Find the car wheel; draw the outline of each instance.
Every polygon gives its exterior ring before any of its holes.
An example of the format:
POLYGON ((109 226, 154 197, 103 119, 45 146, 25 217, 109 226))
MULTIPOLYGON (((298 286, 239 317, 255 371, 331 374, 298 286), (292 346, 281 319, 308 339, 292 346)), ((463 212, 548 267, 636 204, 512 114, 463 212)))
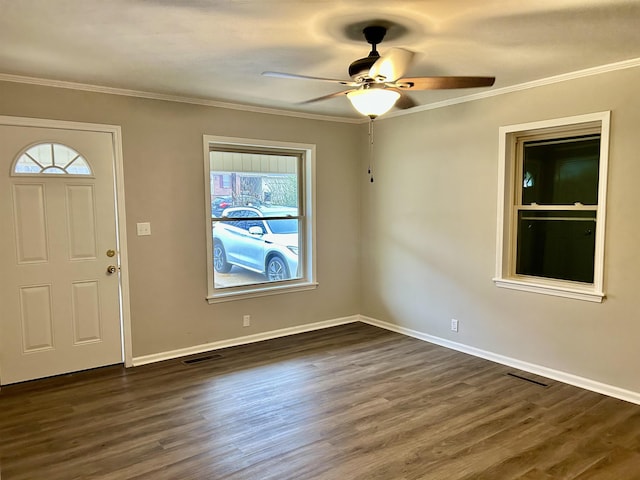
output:
POLYGON ((231 270, 232 266, 231 264, 227 262, 225 250, 223 246, 219 241, 214 244, 213 255, 213 265, 216 272, 221 273, 227 273, 231 270))
POLYGON ((284 260, 278 255, 274 255, 268 261, 266 270, 267 276, 269 281, 285 280, 289 278, 288 268, 284 260))

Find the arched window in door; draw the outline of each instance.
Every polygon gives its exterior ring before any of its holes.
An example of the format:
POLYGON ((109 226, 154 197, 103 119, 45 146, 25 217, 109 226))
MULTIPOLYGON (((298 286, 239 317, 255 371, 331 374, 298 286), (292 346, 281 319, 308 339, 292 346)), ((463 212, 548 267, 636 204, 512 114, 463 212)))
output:
POLYGON ((61 175, 84 176, 91 176, 92 172, 91 168, 87 160, 79 153, 72 148, 62 144, 56 143, 41 143, 30 147, 25 151, 19 155, 14 164, 12 171, 12 175, 61 175))

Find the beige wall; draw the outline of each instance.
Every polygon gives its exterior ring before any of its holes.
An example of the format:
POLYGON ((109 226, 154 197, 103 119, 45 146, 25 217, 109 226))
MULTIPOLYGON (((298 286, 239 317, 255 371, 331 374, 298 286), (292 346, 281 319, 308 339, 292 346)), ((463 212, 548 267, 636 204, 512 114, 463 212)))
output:
POLYGON ((579 79, 467 103, 378 121, 375 134, 376 180, 371 186, 362 181, 363 198, 362 314, 448 340, 640 393, 640 251, 640 223, 638 219, 638 180, 640 176, 640 101, 636 88, 640 83, 640 69, 636 68, 579 79), (500 126, 607 110, 612 110, 605 259, 605 290, 608 298, 601 304, 497 288, 492 281, 495 271, 498 144, 498 130, 500 126), (451 317, 460 320, 460 331, 456 334, 449 330, 451 317))
POLYGON ((118 125, 122 127, 128 241, 133 355, 141 356, 357 314, 359 310, 359 146, 357 142, 358 127, 350 124, 311 120, 185 104, 0 82, 0 115, 21 116, 118 125), (315 290, 211 305, 207 304, 203 151, 202 134, 220 135, 317 144, 317 276, 320 286, 315 290), (136 237, 136 222, 151 221, 151 237, 136 237), (252 315, 252 327, 242 328, 242 314, 252 315))
POLYGON ((637 180, 640 176, 640 102, 634 89, 640 82, 640 69, 630 69, 542 87, 464 104, 376 121, 375 141, 375 183, 370 184, 366 175, 367 127, 183 104, 0 82, 0 114, 122 125, 123 135, 134 357, 360 313, 387 322, 505 356, 639 392, 640 314, 638 307, 640 224, 637 220, 637 180), (495 265, 498 140, 499 126, 606 110, 612 111, 605 275, 606 301, 600 304, 496 288, 492 281, 495 265), (210 305, 205 302, 206 289, 202 137, 204 133, 317 144, 318 250, 318 290, 210 305), (136 237, 135 223, 150 220, 153 236, 136 237), (241 328, 241 315, 252 314, 252 328, 241 328), (460 319, 460 333, 449 332, 450 318, 460 319))

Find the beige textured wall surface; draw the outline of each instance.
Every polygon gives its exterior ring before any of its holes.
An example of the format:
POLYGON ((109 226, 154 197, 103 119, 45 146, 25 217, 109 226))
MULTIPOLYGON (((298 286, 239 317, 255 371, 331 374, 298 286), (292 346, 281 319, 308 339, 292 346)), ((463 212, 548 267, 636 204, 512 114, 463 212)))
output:
POLYGON ((523 361, 639 392, 640 338, 640 223, 638 219, 638 181, 640 174, 640 99, 636 92, 640 81, 640 69, 636 68, 569 81, 414 114, 378 120, 375 133, 376 181, 371 185, 362 184, 363 200, 362 314, 428 334, 523 361), (498 130, 501 126, 608 110, 612 111, 605 255, 605 290, 608 296, 602 304, 498 288, 491 282, 495 274, 497 200, 498 130), (449 331, 452 317, 460 321, 459 333, 449 331))
POLYGON ((637 180, 640 176, 640 101, 634 87, 640 83, 640 69, 630 69, 565 82, 453 106, 377 121, 375 135, 375 184, 367 182, 367 127, 151 100, 0 82, 0 114, 121 125, 123 134, 131 305, 134 356, 152 354, 360 313, 424 333, 634 391, 640 392, 640 348, 639 270, 640 224, 637 220, 637 180), (492 281, 495 271, 498 144, 499 126, 612 110, 605 272, 606 300, 601 304, 497 288, 492 281), (209 305, 205 302, 206 282, 202 134, 256 138, 317 144, 317 249, 319 289, 311 291, 209 305), (136 237, 135 224, 144 221, 152 222, 152 237, 136 237), (448 330, 451 317, 461 321, 458 334, 448 330), (253 315, 251 328, 241 327, 243 313, 253 315))
POLYGON ((359 310, 360 169, 359 127, 355 125, 112 95, 0 82, 0 115, 42 118, 118 125, 122 128, 128 244, 133 356, 141 356, 357 314, 359 310), (203 134, 316 144, 317 277, 320 285, 316 290, 213 304, 207 304, 203 134), (136 222, 151 222, 152 236, 136 236, 136 222), (252 315, 252 327, 242 328, 243 314, 252 315))

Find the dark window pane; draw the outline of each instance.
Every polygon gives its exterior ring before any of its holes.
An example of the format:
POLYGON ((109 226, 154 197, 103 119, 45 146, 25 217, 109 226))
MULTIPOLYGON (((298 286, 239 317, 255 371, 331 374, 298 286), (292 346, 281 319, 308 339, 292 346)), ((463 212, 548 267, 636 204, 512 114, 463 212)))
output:
POLYGON ((522 203, 526 205, 534 203, 541 205, 572 205, 577 202, 587 205, 596 205, 598 201, 598 185, 600 137, 594 135, 586 137, 577 137, 548 141, 525 142, 524 151, 522 203))
POLYGON ((516 272, 517 274, 589 283, 593 283, 594 277, 595 233, 596 229, 595 212, 583 211, 556 211, 552 212, 530 211, 520 211, 518 221, 518 240, 516 272))

